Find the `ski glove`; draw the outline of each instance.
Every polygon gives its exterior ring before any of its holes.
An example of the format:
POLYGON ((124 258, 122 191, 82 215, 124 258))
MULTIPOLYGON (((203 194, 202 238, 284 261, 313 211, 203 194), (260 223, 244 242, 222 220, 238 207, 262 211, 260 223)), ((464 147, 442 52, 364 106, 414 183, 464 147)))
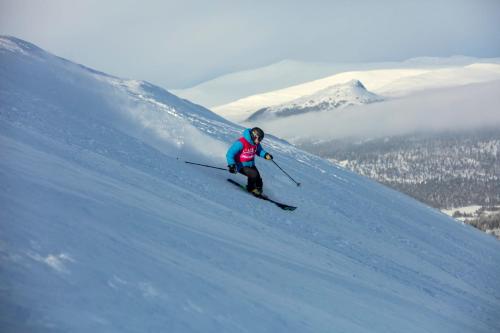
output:
POLYGON ((229 167, 228 168, 229 172, 234 174, 237 173, 236 165, 232 164, 227 166, 229 167))
POLYGON ((267 153, 266 152, 265 159, 268 160, 273 160, 273 156, 271 154, 267 153))

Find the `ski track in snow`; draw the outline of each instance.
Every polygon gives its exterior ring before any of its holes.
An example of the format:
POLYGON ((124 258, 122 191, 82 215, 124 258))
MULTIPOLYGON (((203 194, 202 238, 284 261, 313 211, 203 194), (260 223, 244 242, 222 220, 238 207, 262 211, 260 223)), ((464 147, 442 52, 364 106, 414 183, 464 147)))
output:
MULTIPOLYGON (((226 182, 227 172, 184 164, 183 159, 224 167, 226 149, 244 130, 202 108, 147 83, 108 76, 52 56, 19 40, 2 38, 0 57, 1 82, 0 97, 0 179, 2 185, 0 219, 0 327, 2 331, 73 332, 142 332, 147 331, 196 332, 497 332, 500 328, 499 242, 469 226, 458 225, 450 218, 403 195, 297 149, 269 135, 263 144, 274 156, 277 162, 303 185, 297 187, 271 163, 259 159, 257 163, 264 178, 266 194, 280 201, 299 207, 295 212, 286 212, 265 201, 255 199, 226 182)), ((242 182, 242 176, 230 176, 242 182)))

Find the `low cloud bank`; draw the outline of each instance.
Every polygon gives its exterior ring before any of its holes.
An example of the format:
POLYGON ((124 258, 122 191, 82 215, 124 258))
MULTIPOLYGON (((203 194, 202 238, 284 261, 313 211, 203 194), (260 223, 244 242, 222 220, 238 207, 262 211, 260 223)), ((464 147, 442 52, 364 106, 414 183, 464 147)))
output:
POLYGON ((319 112, 272 120, 259 125, 271 133, 291 141, 305 139, 322 140, 337 139, 349 137, 376 137, 407 134, 417 131, 425 131, 464 130, 485 127, 500 126, 500 80, 486 83, 473 84, 465 86, 428 91, 401 98, 389 100, 384 102, 361 106, 355 106, 342 110, 319 112))

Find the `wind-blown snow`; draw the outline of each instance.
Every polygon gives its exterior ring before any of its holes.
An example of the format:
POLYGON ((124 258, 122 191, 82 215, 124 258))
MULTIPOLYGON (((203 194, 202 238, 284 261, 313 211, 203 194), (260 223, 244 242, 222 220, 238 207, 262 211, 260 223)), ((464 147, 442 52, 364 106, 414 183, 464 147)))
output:
MULTIPOLYGON (((224 152, 243 129, 204 109, 147 83, 112 77, 53 56, 25 42, 11 37, 0 37, 0 178, 2 186, 0 193, 0 327, 3 332, 330 332, 493 332, 499 331, 500 289, 499 275, 500 243, 470 226, 457 224, 452 219, 409 198, 299 150, 268 134, 263 143, 278 163, 303 184, 298 188, 270 162, 258 161, 268 195, 299 207, 295 212, 283 211, 268 202, 257 200, 226 182, 226 172, 186 165, 182 158, 224 167, 224 152), (4 44, 15 44, 20 50, 5 48, 4 44)), ((242 176, 230 176, 242 182, 242 176)))

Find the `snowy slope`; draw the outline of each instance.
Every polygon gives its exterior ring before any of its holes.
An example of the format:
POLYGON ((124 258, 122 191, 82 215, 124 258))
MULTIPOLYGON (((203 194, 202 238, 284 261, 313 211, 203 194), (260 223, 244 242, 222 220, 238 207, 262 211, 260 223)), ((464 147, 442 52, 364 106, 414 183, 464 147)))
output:
MULTIPOLYGON (((143 82, 118 79, 52 56, 30 44, 13 38, 1 37, 0 42, 0 179, 2 186, 0 193, 0 327, 2 332, 388 332, 497 332, 499 328, 500 293, 499 276, 500 243, 495 239, 397 193, 297 149, 269 134, 263 143, 280 164, 303 184, 297 188, 270 162, 258 161, 268 195, 300 207, 289 213, 238 190, 226 181, 227 172, 186 165, 181 158, 223 166, 225 150, 243 130, 200 107, 143 82)), ((242 176, 231 176, 242 182, 242 176)))
POLYGON ((287 103, 295 99, 315 93, 332 85, 344 83, 354 80, 360 80, 370 92, 386 97, 401 97, 424 91, 462 86, 469 84, 495 81, 500 79, 500 64, 495 59, 491 59, 492 63, 477 62, 477 63, 451 67, 437 67, 424 66, 417 62, 408 62, 408 65, 415 64, 414 68, 403 68, 381 69, 361 71, 352 71, 340 73, 327 77, 286 88, 246 97, 232 102, 212 108, 214 112, 226 118, 237 121, 247 118, 243 116, 261 109, 287 103))
POLYGON ((345 108, 349 106, 368 104, 381 101, 384 99, 368 91, 360 81, 353 80, 343 84, 339 84, 328 87, 313 94, 304 96, 286 103, 275 106, 263 108, 253 113, 248 117, 247 121, 259 121, 271 117, 284 117, 311 112, 324 111, 345 108))

